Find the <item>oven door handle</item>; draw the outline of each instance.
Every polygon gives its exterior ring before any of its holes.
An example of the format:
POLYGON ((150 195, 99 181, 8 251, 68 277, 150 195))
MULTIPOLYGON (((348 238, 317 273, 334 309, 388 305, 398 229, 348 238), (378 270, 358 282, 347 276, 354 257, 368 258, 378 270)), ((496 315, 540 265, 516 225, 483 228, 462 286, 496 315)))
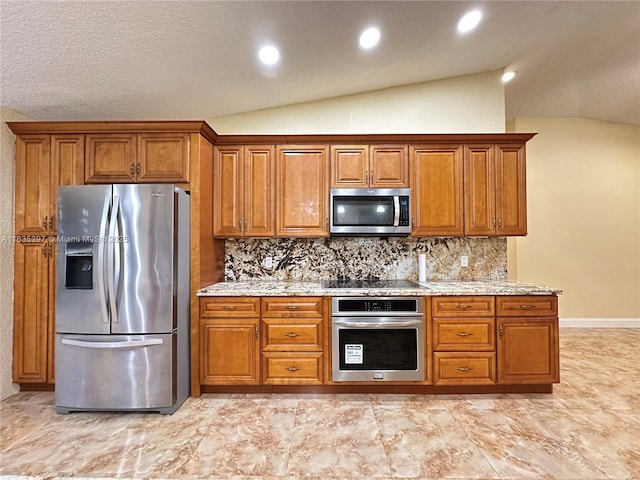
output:
POLYGON ((399 320, 383 320, 376 322, 356 321, 352 321, 333 319, 333 324, 338 326, 352 328, 380 328, 407 327, 418 326, 423 323, 422 319, 398 321, 399 320))

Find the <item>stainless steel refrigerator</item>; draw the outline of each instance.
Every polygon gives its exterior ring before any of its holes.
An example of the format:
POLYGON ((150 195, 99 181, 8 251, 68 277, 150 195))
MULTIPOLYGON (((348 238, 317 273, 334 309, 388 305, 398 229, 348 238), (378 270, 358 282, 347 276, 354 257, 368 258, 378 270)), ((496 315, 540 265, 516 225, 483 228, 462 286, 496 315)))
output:
POLYGON ((143 410, 171 414, 184 402, 190 393, 189 362, 189 197, 183 190, 167 184, 114 184, 110 185, 64 186, 59 188, 56 282, 55 404, 58 412, 110 410, 143 410))

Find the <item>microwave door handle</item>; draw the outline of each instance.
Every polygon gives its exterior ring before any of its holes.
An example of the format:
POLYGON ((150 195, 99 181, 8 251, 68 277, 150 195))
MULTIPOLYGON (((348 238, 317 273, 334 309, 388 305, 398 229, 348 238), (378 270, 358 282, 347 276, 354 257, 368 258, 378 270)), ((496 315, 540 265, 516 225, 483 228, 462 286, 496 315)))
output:
POLYGON ((400 208, 400 203, 398 194, 393 196, 394 206, 394 221, 393 226, 399 226, 400 208))

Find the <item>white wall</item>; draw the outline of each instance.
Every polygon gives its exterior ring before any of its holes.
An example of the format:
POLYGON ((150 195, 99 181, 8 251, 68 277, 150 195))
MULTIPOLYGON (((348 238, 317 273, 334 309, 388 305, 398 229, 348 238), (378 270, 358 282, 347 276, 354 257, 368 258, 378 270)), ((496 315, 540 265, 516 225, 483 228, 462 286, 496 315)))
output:
POLYGON ((209 119, 209 123, 218 134, 325 134, 360 133, 500 133, 505 131, 504 87, 500 80, 501 71, 458 77, 391 88, 307 103, 292 105, 209 119))
POLYGON ((601 325, 640 326, 640 127, 578 118, 515 119, 513 127, 517 132, 539 132, 527 145, 528 228, 529 236, 515 239, 515 255, 509 255, 509 273, 521 281, 549 284, 564 290, 559 303, 560 317, 588 325, 593 318, 601 325))
POLYGON ((11 383, 12 361, 13 309, 13 272, 14 248, 12 238, 14 231, 14 184, 15 156, 15 136, 4 123, 10 121, 29 121, 29 118, 8 108, 0 107, 0 231, 0 332, 0 395, 0 400, 17 392, 17 385, 11 383))

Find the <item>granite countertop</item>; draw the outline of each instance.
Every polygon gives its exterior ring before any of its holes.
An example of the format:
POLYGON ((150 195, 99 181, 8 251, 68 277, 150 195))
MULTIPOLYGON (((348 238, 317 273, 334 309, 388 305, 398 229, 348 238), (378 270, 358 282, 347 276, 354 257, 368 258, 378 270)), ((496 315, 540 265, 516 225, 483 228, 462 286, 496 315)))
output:
POLYGON ((378 288, 324 288, 320 281, 272 280, 255 280, 249 281, 220 282, 201 289, 197 292, 197 296, 366 296, 370 295, 381 296, 430 296, 453 295, 546 295, 561 294, 563 290, 540 285, 511 281, 497 281, 493 280, 479 281, 432 281, 421 283, 416 283, 415 287, 391 289, 387 288, 382 289, 378 288))

